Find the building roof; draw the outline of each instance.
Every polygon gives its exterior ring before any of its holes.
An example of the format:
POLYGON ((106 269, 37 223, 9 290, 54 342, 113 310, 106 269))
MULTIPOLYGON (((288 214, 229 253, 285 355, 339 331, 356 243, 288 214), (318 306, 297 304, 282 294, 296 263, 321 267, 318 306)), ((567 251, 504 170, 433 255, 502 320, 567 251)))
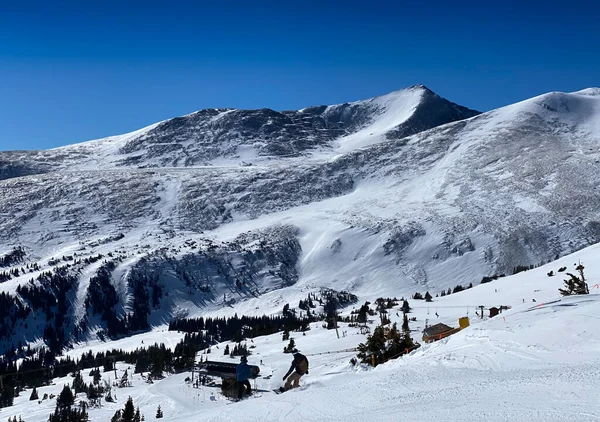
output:
POLYGON ((441 334, 445 332, 453 330, 453 328, 446 325, 442 323, 439 323, 426 328, 425 327, 424 334, 424 335, 429 336, 433 336, 441 334))

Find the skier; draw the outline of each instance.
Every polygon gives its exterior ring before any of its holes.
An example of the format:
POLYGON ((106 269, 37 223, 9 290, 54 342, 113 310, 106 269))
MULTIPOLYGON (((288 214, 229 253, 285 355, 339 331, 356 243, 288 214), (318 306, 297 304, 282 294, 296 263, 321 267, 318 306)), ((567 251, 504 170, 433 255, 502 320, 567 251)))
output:
POLYGON ((299 380, 304 374, 308 374, 309 365, 308 360, 305 356, 300 353, 294 348, 293 355, 293 361, 287 373, 283 378, 283 380, 287 380, 282 390, 285 391, 299 386, 299 380))
POLYGON ((236 368, 236 379, 238 387, 238 400, 241 400, 244 392, 244 386, 246 389, 246 394, 249 395, 251 394, 251 387, 250 383, 248 379, 252 374, 252 370, 246 361, 248 361, 246 356, 242 356, 239 363, 236 368))

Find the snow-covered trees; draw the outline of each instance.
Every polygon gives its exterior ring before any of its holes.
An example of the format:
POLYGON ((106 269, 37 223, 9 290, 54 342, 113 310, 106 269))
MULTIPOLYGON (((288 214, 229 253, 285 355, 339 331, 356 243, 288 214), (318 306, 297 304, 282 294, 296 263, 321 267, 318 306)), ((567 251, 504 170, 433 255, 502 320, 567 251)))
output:
POLYGON ((576 266, 576 271, 580 272, 578 276, 571 273, 567 273, 570 279, 564 280, 565 286, 563 289, 559 289, 559 291, 563 296, 572 295, 589 294, 589 289, 587 284, 585 280, 584 272, 583 271, 585 267, 581 263, 576 266))
POLYGON ((39 399, 37 391, 38 390, 34 387, 31 394, 29 399, 30 401, 37 400, 39 399))
POLYGON ((163 413, 161 409, 161 408, 160 404, 157 409, 156 415, 155 418, 158 419, 163 418, 163 413))

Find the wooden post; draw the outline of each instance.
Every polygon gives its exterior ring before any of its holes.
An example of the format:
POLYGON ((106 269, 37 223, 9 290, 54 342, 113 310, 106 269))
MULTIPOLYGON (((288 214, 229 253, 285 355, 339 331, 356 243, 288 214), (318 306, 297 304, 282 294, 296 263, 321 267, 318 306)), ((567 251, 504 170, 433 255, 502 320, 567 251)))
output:
POLYGON ((481 311, 481 319, 483 319, 484 315, 484 306, 482 305, 480 306, 479 307, 481 311))

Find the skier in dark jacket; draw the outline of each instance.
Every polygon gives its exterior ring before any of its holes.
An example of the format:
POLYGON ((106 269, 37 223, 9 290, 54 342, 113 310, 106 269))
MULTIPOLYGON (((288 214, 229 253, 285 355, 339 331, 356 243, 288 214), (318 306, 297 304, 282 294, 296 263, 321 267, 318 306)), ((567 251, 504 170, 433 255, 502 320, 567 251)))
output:
POLYGON ((253 373, 251 367, 248 365, 246 356, 242 356, 239 363, 236 368, 236 379, 238 387, 238 399, 241 399, 243 397, 244 387, 246 388, 246 394, 251 395, 251 385, 248 379, 253 373))
POLYGON ((285 391, 291 388, 295 388, 299 386, 299 380, 304 374, 308 374, 309 365, 307 357, 295 350, 293 355, 294 359, 287 373, 283 378, 283 380, 287 380, 283 389, 285 391))

